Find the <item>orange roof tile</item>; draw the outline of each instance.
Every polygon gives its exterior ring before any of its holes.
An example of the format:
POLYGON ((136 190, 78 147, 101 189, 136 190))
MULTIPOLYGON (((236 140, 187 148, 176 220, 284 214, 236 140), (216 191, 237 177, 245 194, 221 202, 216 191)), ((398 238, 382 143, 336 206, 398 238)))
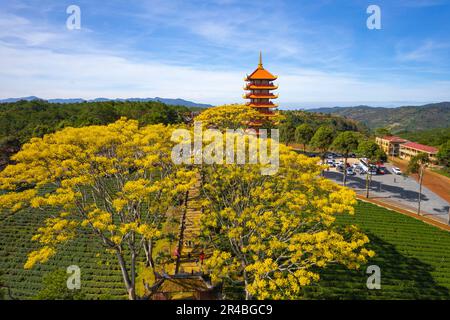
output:
POLYGON ((262 66, 260 66, 251 74, 247 76, 247 79, 252 80, 276 80, 277 78, 276 76, 272 75, 269 71, 265 70, 262 66))

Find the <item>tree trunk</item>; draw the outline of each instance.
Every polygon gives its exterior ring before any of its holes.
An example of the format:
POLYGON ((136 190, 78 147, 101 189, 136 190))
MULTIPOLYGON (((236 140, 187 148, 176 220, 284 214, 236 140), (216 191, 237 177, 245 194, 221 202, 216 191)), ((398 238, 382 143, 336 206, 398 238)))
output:
POLYGON ((348 155, 346 155, 346 157, 344 159, 344 172, 343 181, 343 185, 346 186, 347 174, 347 167, 348 155))
POLYGON ((419 188, 418 205, 418 212, 417 210, 418 215, 421 215, 421 206, 422 188, 423 178, 424 174, 424 170, 423 166, 420 167, 419 176, 419 188))
POLYGON ((366 176, 366 198, 369 198, 369 171, 367 171, 366 176))
POLYGON ((450 225, 450 208, 449 206, 448 215, 448 225, 450 225))
POLYGON ((247 291, 247 285, 248 285, 246 281, 245 282, 245 288, 246 286, 245 293, 245 300, 252 300, 250 293, 247 291))
POLYGON ((245 290, 245 295, 246 295, 245 299, 248 300, 252 300, 252 296, 248 291, 247 289, 249 284, 248 281, 248 276, 246 271, 244 270, 243 274, 244 278, 245 290))
POLYGON ((129 300, 136 300, 136 297, 135 288, 131 288, 127 289, 128 293, 128 296, 129 300))
MULTIPOLYGON (((321 157, 322 165, 325 165, 325 151, 323 151, 321 157)), ((324 170, 322 170, 322 176, 324 176, 324 170)))
POLYGON ((128 293, 129 299, 130 300, 134 300, 136 299, 135 290, 135 282, 130 279, 126 266, 126 264, 122 255, 120 252, 117 252, 117 256, 118 258, 121 271, 125 286, 128 293))
POLYGON ((155 264, 153 258, 153 240, 149 240, 144 243, 144 249, 146 256, 146 267, 151 267, 154 274, 155 274, 156 270, 155 269, 155 264))

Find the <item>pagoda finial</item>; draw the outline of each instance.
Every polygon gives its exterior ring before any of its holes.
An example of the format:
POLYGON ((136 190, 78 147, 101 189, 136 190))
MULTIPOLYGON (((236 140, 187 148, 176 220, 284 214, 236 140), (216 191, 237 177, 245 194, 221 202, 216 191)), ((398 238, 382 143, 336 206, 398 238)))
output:
POLYGON ((259 59, 259 63, 258 67, 262 69, 263 68, 262 59, 262 52, 260 51, 259 59))

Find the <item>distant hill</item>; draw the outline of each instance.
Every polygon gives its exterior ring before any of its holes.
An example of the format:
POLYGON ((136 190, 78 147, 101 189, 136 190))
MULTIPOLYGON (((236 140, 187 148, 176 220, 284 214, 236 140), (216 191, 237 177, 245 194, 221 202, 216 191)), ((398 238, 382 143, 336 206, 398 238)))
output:
POLYGON ((371 129, 382 127, 389 127, 393 133, 405 131, 414 131, 448 127, 450 123, 450 102, 443 102, 439 103, 435 103, 418 106, 405 106, 393 108, 373 107, 369 106, 341 107, 310 109, 306 111, 338 115, 361 122, 366 125, 371 129))
POLYGON ((146 102, 153 101, 157 102, 161 102, 168 105, 174 105, 190 107, 194 107, 207 108, 213 106, 209 104, 198 103, 178 98, 177 99, 163 98, 158 97, 152 98, 128 98, 124 99, 120 98, 115 99, 103 98, 98 98, 87 100, 79 98, 57 99, 42 99, 38 97, 34 96, 29 96, 27 97, 0 99, 0 103, 12 103, 17 102, 21 100, 29 101, 38 100, 43 100, 47 101, 51 103, 63 103, 67 104, 72 103, 95 102, 118 101, 146 102))

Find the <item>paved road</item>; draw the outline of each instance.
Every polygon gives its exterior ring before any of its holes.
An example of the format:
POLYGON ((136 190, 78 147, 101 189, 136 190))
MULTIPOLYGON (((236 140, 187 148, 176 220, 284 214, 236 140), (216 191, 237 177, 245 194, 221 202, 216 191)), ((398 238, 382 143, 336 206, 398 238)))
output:
MULTIPOLYGON (((390 173, 383 175, 377 175, 373 176, 370 191, 370 197, 397 204, 414 211, 417 210, 418 199, 419 195, 419 185, 414 179, 398 175, 392 174, 391 164, 385 164, 386 167, 390 173)), ((425 187, 422 187, 422 204, 421 202, 422 213, 432 215, 443 222, 447 222, 450 204, 446 201, 425 187)), ((348 176, 347 186, 352 188, 358 193, 365 194, 365 180, 366 176, 358 174, 354 176, 348 176)), ((343 174, 331 168, 330 171, 325 172, 325 176, 342 184, 343 174)))

